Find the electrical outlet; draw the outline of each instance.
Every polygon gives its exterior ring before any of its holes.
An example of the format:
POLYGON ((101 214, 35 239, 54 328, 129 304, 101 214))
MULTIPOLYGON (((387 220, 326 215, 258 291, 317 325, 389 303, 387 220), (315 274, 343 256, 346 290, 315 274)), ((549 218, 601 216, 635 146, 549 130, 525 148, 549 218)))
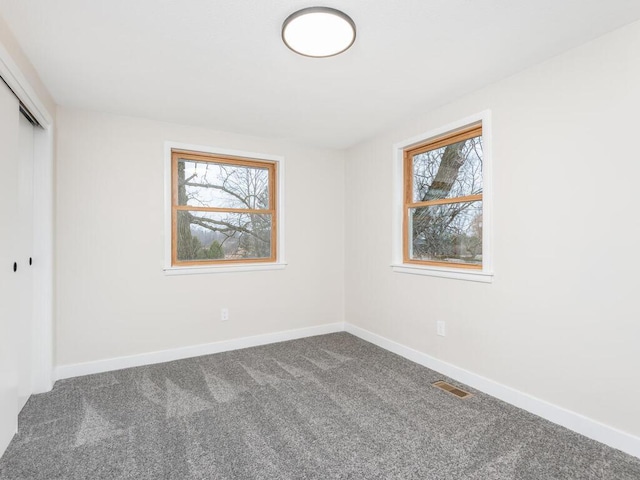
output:
POLYGON ((228 321, 229 319, 229 309, 227 308, 222 308, 221 311, 221 321, 228 321))
POLYGON ((443 321, 437 321, 437 335, 442 336, 446 336, 446 331, 445 322, 443 321))

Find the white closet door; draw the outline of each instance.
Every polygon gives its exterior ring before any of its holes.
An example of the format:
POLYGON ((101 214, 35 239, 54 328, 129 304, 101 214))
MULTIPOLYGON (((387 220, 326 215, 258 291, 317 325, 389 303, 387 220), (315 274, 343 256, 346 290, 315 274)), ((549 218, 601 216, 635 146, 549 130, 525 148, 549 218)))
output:
POLYGON ((33 295, 34 283, 32 262, 34 238, 33 210, 34 206, 33 174, 34 164, 34 126, 20 113, 19 118, 18 156, 19 170, 18 216, 19 244, 16 251, 18 262, 17 280, 19 291, 19 318, 17 328, 18 382, 18 412, 22 409, 32 392, 32 366, 33 350, 32 346, 34 336, 33 295))
MULTIPOLYGON (((14 262, 18 261, 16 251, 18 244, 18 218, 19 172, 18 151, 19 127, 19 105, 17 99, 4 83, 0 81, 0 452, 4 451, 17 429, 18 376, 16 334, 20 307, 19 308, 17 272, 13 271, 14 262)), ((23 268, 24 264, 17 267, 23 268)))

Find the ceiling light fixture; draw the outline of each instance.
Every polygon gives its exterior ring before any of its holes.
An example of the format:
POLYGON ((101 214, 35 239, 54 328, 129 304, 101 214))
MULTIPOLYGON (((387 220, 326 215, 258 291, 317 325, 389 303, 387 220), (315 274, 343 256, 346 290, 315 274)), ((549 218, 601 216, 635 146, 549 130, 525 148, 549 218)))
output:
POLYGON ((347 50, 355 42, 356 30, 355 24, 349 16, 338 10, 327 7, 310 7, 298 11, 290 15, 284 22, 282 28, 282 38, 286 46, 300 55, 319 58, 337 55, 347 50))

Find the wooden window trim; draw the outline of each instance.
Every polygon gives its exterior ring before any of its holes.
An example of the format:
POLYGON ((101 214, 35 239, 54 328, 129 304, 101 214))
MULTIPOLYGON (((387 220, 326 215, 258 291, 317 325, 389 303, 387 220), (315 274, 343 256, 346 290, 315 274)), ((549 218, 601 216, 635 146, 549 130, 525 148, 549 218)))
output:
POLYGON ((450 132, 431 138, 424 142, 405 148, 403 158, 403 208, 402 225, 403 231, 402 244, 403 263, 409 264, 459 269, 482 270, 484 261, 481 265, 450 262, 444 262, 412 259, 410 255, 410 245, 409 230, 410 226, 409 213, 411 209, 430 206, 451 204, 476 201, 483 201, 483 194, 415 202, 413 200, 413 165, 412 161, 414 156, 482 135, 482 122, 478 122, 450 132))
POLYGON ((277 197, 278 193, 277 176, 278 162, 270 160, 260 160, 234 156, 178 149, 171 149, 171 267, 238 265, 269 263, 277 262, 278 241, 277 230, 278 226, 277 219, 277 197), (232 213, 257 213, 271 216, 271 231, 270 256, 263 258, 229 259, 216 259, 193 261, 182 261, 177 258, 177 211, 198 211, 232 213), (269 196, 269 209, 251 209, 178 205, 178 160, 188 160, 225 165, 264 169, 268 170, 269 196))
POLYGON ((482 135, 482 123, 477 123, 472 125, 432 138, 415 146, 408 147, 404 152, 412 152, 412 155, 416 155, 440 148, 448 145, 470 139, 482 135))

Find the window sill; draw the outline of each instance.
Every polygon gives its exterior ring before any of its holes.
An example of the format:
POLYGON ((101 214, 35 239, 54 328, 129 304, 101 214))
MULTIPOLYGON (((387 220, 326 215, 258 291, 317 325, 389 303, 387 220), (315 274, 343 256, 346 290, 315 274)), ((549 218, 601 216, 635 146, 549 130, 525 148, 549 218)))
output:
POLYGON ((207 274, 242 272, 255 271, 278 270, 284 269, 287 265, 286 263, 256 263, 254 264, 244 264, 226 265, 214 266, 210 265, 202 266, 180 267, 168 267, 164 268, 164 274, 169 276, 178 275, 207 274))
POLYGON ((466 270, 450 268, 436 267, 418 266, 403 264, 395 264, 391 265, 393 272, 409 274, 430 276, 486 283, 492 283, 493 279, 493 273, 475 270, 466 270))

